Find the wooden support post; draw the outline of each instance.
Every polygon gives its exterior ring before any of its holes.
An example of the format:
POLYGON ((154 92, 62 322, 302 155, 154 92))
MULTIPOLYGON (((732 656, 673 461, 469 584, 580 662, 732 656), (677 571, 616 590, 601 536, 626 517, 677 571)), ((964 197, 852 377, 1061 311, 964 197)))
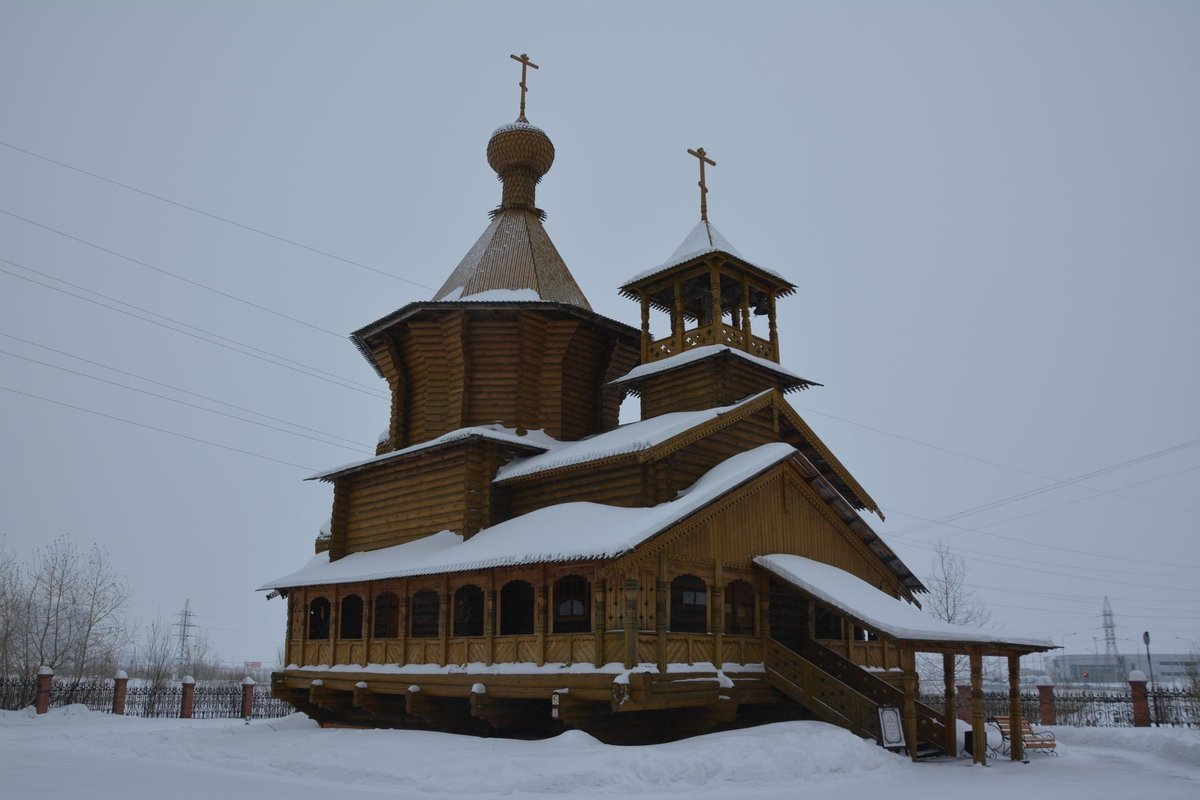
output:
POLYGON ((1022 715, 1020 689, 1020 674, 1019 655, 1011 654, 1007 658, 1007 665, 1009 689, 1009 703, 1010 729, 1013 733, 1010 737, 1010 747, 1011 759, 1015 761, 1024 761, 1024 745, 1022 733, 1022 715))
POLYGON ((449 616, 451 600, 448 584, 448 575, 444 575, 440 594, 438 636, 439 634, 439 658, 438 662, 440 666, 446 666, 447 662, 450 616, 449 616))
POLYGON ((541 572, 541 580, 535 595, 535 631, 537 646, 537 666, 541 666, 545 664, 546 648, 547 596, 547 589, 545 571, 544 566, 541 572))
POLYGON ((127 693, 128 675, 124 670, 118 670, 115 675, 114 680, 114 688, 111 712, 114 715, 124 715, 125 711, 127 693))
POLYGON ((46 714, 49 708, 51 695, 52 683, 54 672, 49 666, 43 665, 38 669, 37 678, 35 708, 36 715, 46 714))
POLYGON ((667 599, 669 595, 668 585, 666 579, 667 572, 665 550, 658 553, 655 605, 656 651, 656 660, 660 674, 665 674, 667 670, 667 599))
POLYGON ((918 755, 918 735, 916 706, 918 691, 918 680, 915 661, 915 651, 909 646, 903 646, 900 651, 900 656, 902 671, 903 703, 901 713, 907 748, 911 759, 916 762, 918 755))
POLYGON ((182 679, 181 686, 182 690, 181 697, 181 703, 179 717, 183 719, 190 719, 193 717, 195 684, 195 680, 191 675, 187 675, 182 679))
POLYGON ((253 701, 256 683, 251 677, 245 676, 241 682, 242 691, 241 706, 241 717, 248 723, 253 715, 253 701))
POLYGON ((777 328, 776 305, 776 295, 773 289, 768 295, 769 305, 768 309, 769 313, 769 335, 772 352, 771 354, 772 360, 778 363, 780 362, 779 345, 779 341, 777 328))
POLYGON ((639 582, 636 574, 626 575, 623 620, 625 647, 625 667, 632 668, 638 663, 637 644, 639 628, 638 607, 639 582))
POLYGON ((410 599, 408 595, 408 583, 405 579, 401 584, 398 591, 398 629, 397 633, 399 638, 398 647, 398 663, 403 664, 407 663, 407 645, 409 634, 410 599))
POLYGON ((682 278, 677 275, 674 282, 674 312, 672 317, 674 344, 674 354, 682 352, 684 344, 684 334, 685 322, 682 278))
POLYGON ((746 349, 749 351, 752 334, 752 327, 749 302, 750 286, 744 273, 740 278, 741 299, 740 310, 740 326, 746 342, 746 349))
POLYGON ((601 667, 605 662, 605 643, 607 628, 607 602, 606 579, 596 568, 594 577, 593 606, 594 656, 593 662, 595 667, 601 667))
MULTIPOLYGON (((719 326, 723 324, 722 307, 722 295, 719 268, 714 265, 710 267, 710 281, 711 303, 710 323, 713 328, 714 337, 717 337, 719 326)), ((714 343, 720 343, 719 340, 714 343)))
POLYGON ((960 748, 957 731, 956 689, 955 682, 955 668, 956 656, 952 653, 943 653, 943 678, 945 711, 943 717, 943 723, 945 727, 945 739, 943 746, 947 756, 957 757, 960 748))
POLYGON ((987 738, 983 689, 982 664, 982 653, 979 648, 974 646, 969 649, 970 657, 971 683, 971 707, 973 754, 974 763, 986 765, 987 761, 987 738))
POLYGON ((641 326, 642 330, 641 347, 641 362, 644 364, 649 361, 650 347, 652 340, 650 326, 650 299, 648 294, 644 291, 639 293, 641 306, 641 326))
POLYGON ((714 582, 711 590, 714 648, 714 663, 719 670, 724 663, 724 643, 723 638, 726 625, 724 597, 723 565, 719 557, 715 559, 714 582))
POLYGON ((496 610, 496 592, 494 586, 494 572, 489 579, 489 588, 485 597, 485 611, 484 628, 486 657, 486 664, 493 665, 495 656, 496 610))

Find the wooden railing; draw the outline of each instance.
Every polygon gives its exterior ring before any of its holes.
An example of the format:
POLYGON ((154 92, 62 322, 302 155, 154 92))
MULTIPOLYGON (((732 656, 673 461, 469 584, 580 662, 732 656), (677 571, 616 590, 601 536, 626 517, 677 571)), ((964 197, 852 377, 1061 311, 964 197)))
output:
POLYGON ((682 347, 677 349, 674 335, 650 342, 648 360, 652 361, 672 356, 692 348, 718 344, 730 346, 747 352, 752 355, 770 360, 775 360, 775 352, 771 342, 745 332, 738 328, 719 322, 684 331, 682 347))
MULTIPOLYGON (((834 651, 813 640, 803 642, 802 655, 821 669, 870 699, 877 705, 888 705, 902 708, 905 700, 903 691, 843 657, 834 651)), ((945 740, 945 727, 941 715, 934 709, 914 699, 916 708, 918 741, 941 748, 945 740)))
POLYGON ((777 689, 798 702, 827 722, 843 727, 860 736, 878 739, 880 734, 876 702, 807 659, 773 640, 765 640, 764 645, 764 663, 769 680, 777 689))

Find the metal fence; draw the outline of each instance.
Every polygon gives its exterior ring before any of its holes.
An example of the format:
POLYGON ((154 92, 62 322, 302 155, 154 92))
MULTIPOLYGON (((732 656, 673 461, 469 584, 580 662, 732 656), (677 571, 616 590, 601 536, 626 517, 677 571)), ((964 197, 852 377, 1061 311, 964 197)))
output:
MULTIPOLYGON (((136 717, 179 717, 182 700, 182 686, 176 683, 162 686, 138 685, 131 681, 126 694, 125 715, 136 717)), ((92 710, 108 713, 112 708, 114 685, 113 679, 87 679, 77 683, 66 679, 55 679, 51 686, 51 708, 81 703, 92 710)), ((196 684, 193 701, 193 719, 241 718, 242 685, 238 683, 213 682, 196 684)), ((9 676, 0 678, 0 709, 18 709, 32 704, 36 693, 37 677, 9 676)), ((282 700, 270 696, 266 687, 256 687, 252 705, 252 718, 260 719, 281 717, 293 712, 293 708, 282 700)))
MULTIPOLYGON (((1133 727, 1133 700, 1129 691, 1064 687, 1058 686, 1054 692, 1056 723, 1062 725, 1093 727, 1133 727)), ((1152 689, 1147 687, 1150 720, 1153 725, 1166 726, 1200 727, 1200 693, 1194 689, 1162 687, 1152 689)), ((985 717, 1004 716, 1010 713, 1008 692, 984 692, 985 717)), ((1020 701, 1022 717, 1034 724, 1041 724, 1039 697, 1037 693, 1022 692, 1020 701)), ((944 698, 939 692, 921 695, 921 702, 940 712, 944 713, 944 698)))

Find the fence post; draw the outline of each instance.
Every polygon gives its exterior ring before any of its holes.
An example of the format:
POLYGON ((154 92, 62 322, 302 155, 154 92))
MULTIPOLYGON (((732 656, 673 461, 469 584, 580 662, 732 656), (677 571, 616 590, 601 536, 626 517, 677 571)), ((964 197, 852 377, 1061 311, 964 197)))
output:
POLYGON ((39 668, 37 675, 37 681, 35 707, 36 713, 40 715, 48 712, 50 702, 52 681, 54 673, 49 666, 44 665, 39 668))
POLYGON ((1150 719, 1146 688, 1146 674, 1139 670, 1132 670, 1129 675, 1129 682, 1133 707, 1133 727, 1150 727, 1150 719))
POLYGON ((193 718, 195 684, 195 680, 191 675, 186 675, 182 681, 182 692, 180 714, 180 718, 188 719, 193 718))
POLYGON ((242 699, 241 708, 242 716, 248 724, 253 714, 253 700, 256 683, 251 677, 247 676, 242 681, 242 699))
POLYGON ((118 670, 114 677, 114 686, 112 704, 112 715, 124 715, 126 702, 128 677, 127 673, 123 670, 118 670))
POLYGON ((971 724, 971 686, 968 684, 960 684, 956 686, 957 692, 956 710, 958 719, 968 724, 971 724))
POLYGON ((1037 679, 1037 686, 1039 697, 1039 724, 1047 726, 1056 725, 1056 712, 1053 680, 1046 675, 1037 679))

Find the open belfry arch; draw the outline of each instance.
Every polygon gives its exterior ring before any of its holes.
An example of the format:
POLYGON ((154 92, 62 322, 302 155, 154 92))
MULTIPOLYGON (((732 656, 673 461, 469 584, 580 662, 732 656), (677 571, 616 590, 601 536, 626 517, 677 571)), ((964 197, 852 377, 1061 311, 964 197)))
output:
POLYGON ((595 314, 545 230, 534 190, 554 162, 554 143, 525 117, 528 70, 539 68, 523 53, 520 116, 492 133, 486 158, 502 182, 501 201, 482 235, 430 301, 412 303, 354 332, 352 340, 391 390, 390 414, 375 456, 312 476, 333 485, 333 510, 307 565, 262 587, 287 599, 286 667, 272 677, 272 690, 324 724, 417 727, 483 734, 538 735, 574 726, 613 743, 663 741, 718 728, 785 719, 818 718, 879 740, 881 706, 899 709, 910 755, 954 751, 954 690, 948 685, 945 715, 917 702, 916 652, 971 656, 977 730, 982 728, 982 656, 1008 656, 1017 719, 1017 659, 1051 643, 937 622, 920 611, 917 598, 926 588, 869 525, 864 514, 881 515, 876 503, 784 397, 820 385, 781 366, 776 305, 797 287, 779 274, 744 258, 708 221, 706 166, 717 166, 702 147, 688 150, 700 163, 701 220, 666 261, 622 283, 619 292, 640 304, 641 330, 595 314), (619 425, 619 404, 631 393, 641 400, 641 420, 619 425), (651 314, 667 315, 669 336, 652 336, 651 314))

